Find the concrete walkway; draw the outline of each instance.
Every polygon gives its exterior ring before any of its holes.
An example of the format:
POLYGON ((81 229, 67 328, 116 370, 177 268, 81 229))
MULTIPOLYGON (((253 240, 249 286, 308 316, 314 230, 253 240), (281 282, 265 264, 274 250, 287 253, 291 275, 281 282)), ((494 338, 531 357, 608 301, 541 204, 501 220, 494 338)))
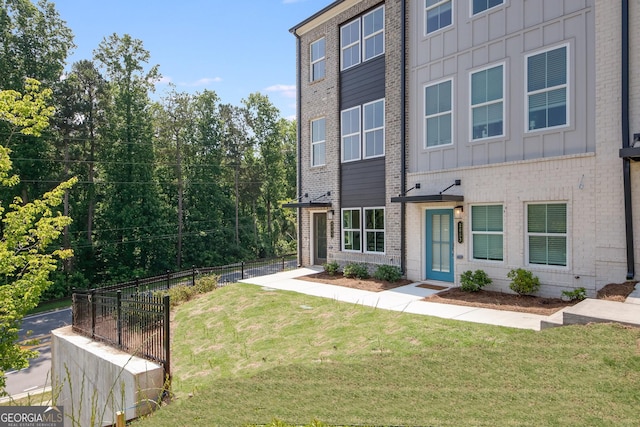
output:
POLYGON ((450 319, 523 329, 540 330, 542 322, 548 320, 549 316, 545 316, 525 313, 434 303, 421 300, 426 297, 439 291, 418 287, 422 283, 416 283, 380 292, 373 292, 296 279, 301 276, 317 273, 323 269, 301 268, 295 270, 287 271, 270 275, 241 280, 242 283, 252 284, 274 289, 291 291, 365 306, 450 319))

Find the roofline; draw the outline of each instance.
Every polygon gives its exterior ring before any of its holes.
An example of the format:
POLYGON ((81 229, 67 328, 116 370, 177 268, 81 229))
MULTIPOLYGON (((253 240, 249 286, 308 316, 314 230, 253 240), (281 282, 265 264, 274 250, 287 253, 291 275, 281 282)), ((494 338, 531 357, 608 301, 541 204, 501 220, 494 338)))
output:
POLYGON ((337 0, 327 6, 313 15, 296 25, 288 31, 295 35, 298 35, 298 30, 313 21, 320 17, 346 0, 337 0))

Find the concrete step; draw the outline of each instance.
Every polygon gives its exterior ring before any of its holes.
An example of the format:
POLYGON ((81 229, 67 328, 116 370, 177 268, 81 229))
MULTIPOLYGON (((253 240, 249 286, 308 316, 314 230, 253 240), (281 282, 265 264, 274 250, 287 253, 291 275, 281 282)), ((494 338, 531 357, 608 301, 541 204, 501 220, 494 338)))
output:
POLYGON ((595 299, 586 299, 579 303, 563 310, 563 324, 568 325, 594 323, 592 322, 604 323, 613 322, 633 326, 640 327, 640 304, 630 304, 626 303, 595 299))
POLYGON ((544 320, 540 321, 540 330, 542 330, 550 328, 563 326, 563 312, 567 309, 563 309, 549 316, 544 320))

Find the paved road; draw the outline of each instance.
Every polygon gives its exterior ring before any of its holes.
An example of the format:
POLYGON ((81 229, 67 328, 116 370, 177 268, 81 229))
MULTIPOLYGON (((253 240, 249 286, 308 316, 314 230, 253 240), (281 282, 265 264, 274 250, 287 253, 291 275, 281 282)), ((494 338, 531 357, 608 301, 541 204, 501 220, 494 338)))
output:
POLYGON ((50 385, 50 368, 51 364, 50 333, 54 329, 71 324, 71 308, 25 317, 20 332, 20 339, 39 339, 39 345, 33 348, 39 351, 40 355, 35 359, 31 359, 29 367, 19 371, 11 371, 7 373, 7 381, 6 390, 11 396, 27 392, 40 390, 46 386, 50 385), (27 337, 28 331, 32 331, 31 335, 27 337))

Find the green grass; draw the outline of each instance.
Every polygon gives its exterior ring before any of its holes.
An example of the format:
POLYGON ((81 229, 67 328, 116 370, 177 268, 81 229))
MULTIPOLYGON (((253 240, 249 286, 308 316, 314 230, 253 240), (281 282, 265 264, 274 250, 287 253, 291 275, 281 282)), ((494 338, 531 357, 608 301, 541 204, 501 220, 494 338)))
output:
POLYGON ((134 423, 140 426, 237 426, 267 424, 276 419, 302 426, 316 419, 331 425, 420 426, 638 426, 640 397, 640 330, 614 325, 573 326, 536 332, 453 321, 370 308, 287 292, 269 291, 250 285, 227 286, 177 308, 173 325, 172 358, 173 388, 176 400, 150 417, 134 423))

